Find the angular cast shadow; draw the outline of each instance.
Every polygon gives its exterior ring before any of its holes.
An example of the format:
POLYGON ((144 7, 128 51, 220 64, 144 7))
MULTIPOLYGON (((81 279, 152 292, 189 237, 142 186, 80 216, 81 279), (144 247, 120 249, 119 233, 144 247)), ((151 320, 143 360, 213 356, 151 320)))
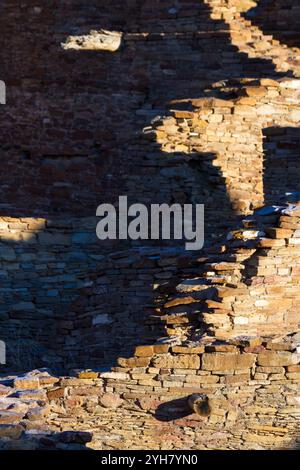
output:
POLYGON ((188 416, 194 414, 191 410, 188 405, 187 397, 183 397, 185 398, 176 399, 160 404, 157 408, 155 412, 155 417, 157 420, 166 422, 187 417, 188 416))
MULTIPOLYGON (((161 167, 172 159, 170 166, 176 164, 176 154, 165 154, 156 143, 151 149, 154 164, 149 164, 146 159, 150 146, 141 143, 141 130, 152 122, 153 117, 167 114, 174 105, 171 101, 209 96, 216 93, 212 85, 216 82, 231 79, 279 77, 271 60, 250 58, 231 43, 229 27, 223 20, 212 20, 210 6, 200 1, 190 6, 183 0, 177 2, 175 17, 171 0, 162 3, 137 0, 129 7, 121 0, 112 7, 103 0, 79 1, 69 6, 71 14, 67 16, 64 2, 53 1, 39 9, 33 8, 30 2, 23 2, 23 8, 18 11, 18 21, 10 21, 15 5, 9 2, 2 6, 0 25, 6 45, 1 51, 1 74, 7 85, 7 106, 1 106, 0 153, 1 165, 0 184, 0 216, 63 218, 94 216, 96 207, 103 202, 115 203, 120 194, 128 194, 135 198, 133 202, 178 202, 183 191, 186 202, 204 202, 219 197, 218 206, 229 209, 218 214, 209 214, 211 226, 218 232, 219 222, 234 217, 228 199, 225 182, 219 177, 217 186, 213 181, 215 170, 210 163, 200 164, 193 158, 193 164, 178 158, 182 175, 194 167, 204 190, 199 192, 185 187, 185 178, 162 179, 161 167), (84 34, 99 27, 121 30, 126 33, 147 32, 150 36, 145 40, 133 42, 127 37, 122 48, 114 54, 91 51, 65 51, 59 46, 69 34, 84 34), (163 181, 172 187, 172 191, 163 190, 163 181), (179 34, 185 34, 184 41, 177 38, 179 34), (25 25, 20 33, 19 23, 25 25), (212 172, 211 182, 206 176, 212 172)), ((61 332, 55 323, 60 319, 65 319, 65 306, 74 304, 78 299, 78 308, 74 312, 78 318, 77 328, 82 331, 80 351, 88 351, 94 326, 87 335, 85 322, 80 313, 82 295, 88 295, 78 289, 78 295, 70 296, 69 290, 62 289, 62 297, 50 310, 50 329, 44 326, 39 294, 41 277, 34 264, 26 263, 26 268, 20 263, 20 272, 5 282, 9 292, 13 292, 13 302, 31 302, 39 308, 26 314, 20 309, 17 320, 20 328, 28 328, 28 340, 34 341, 41 328, 47 337, 42 342, 54 341, 53 351, 58 356, 63 353, 60 346, 61 332), (28 295, 28 282, 32 292, 28 295)), ((105 325, 97 345, 100 365, 112 365, 125 347, 124 336, 116 346, 111 356, 104 360, 101 353, 111 341, 111 336, 124 331, 124 327, 136 330, 129 313, 125 321, 123 316, 114 328, 105 325)), ((9 301, 1 305, 2 315, 0 337, 6 339, 15 329, 15 323, 10 316, 9 301)), ((74 270, 88 281, 104 275, 87 268, 85 249, 78 249, 78 265, 74 270)), ((50 253, 56 251, 58 261, 58 274, 64 274, 61 264, 72 270, 68 253, 48 243, 47 249, 50 253)), ((16 253, 31 253, 32 247, 30 240, 11 243, 16 253)), ((106 257, 115 250, 128 250, 128 243, 116 246, 99 246, 99 255, 106 257)), ((137 345, 141 343, 140 330, 132 336, 137 345)), ((232 98, 230 87, 222 98, 232 98)), ((42 365, 40 356, 32 367, 42 365)), ((85 366, 89 366, 90 359, 87 352, 85 366)), ((119 291, 112 294, 121 297, 119 291)))
POLYGON ((272 35, 273 37, 289 47, 300 47, 300 6, 298 2, 294 0, 257 0, 257 6, 249 10, 244 15, 247 19, 257 26, 266 34, 272 35))

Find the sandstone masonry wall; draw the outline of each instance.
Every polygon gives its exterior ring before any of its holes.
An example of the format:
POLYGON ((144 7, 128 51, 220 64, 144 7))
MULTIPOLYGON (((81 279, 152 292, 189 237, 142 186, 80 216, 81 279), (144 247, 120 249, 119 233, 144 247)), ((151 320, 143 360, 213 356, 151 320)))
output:
MULTIPOLYGON (((2 251, 13 249, 18 255, 14 262, 9 261, 9 276, 6 272, 7 260, 3 260, 3 275, 7 282, 1 319, 4 337, 26 339, 28 327, 39 341, 33 347, 46 347, 56 327, 40 328, 44 321, 43 310, 48 322, 63 316, 81 296, 82 277, 88 282, 95 276, 96 262, 91 256, 105 256, 127 249, 128 245, 94 245, 93 236, 80 234, 93 230, 86 216, 94 216, 96 208, 102 201, 116 203, 118 194, 127 194, 132 202, 185 202, 206 203, 206 243, 216 240, 236 218, 237 214, 247 213, 267 200, 271 202, 287 190, 297 190, 297 150, 299 143, 299 86, 297 81, 284 76, 300 75, 296 49, 288 48, 259 28, 254 20, 245 19, 244 13, 253 7, 254 2, 222 1, 206 2, 182 1, 175 7, 169 2, 118 2, 110 9, 105 2, 49 2, 40 5, 29 0, 21 5, 11 0, 1 7, 2 74, 7 86, 7 105, 1 107, 1 212, 3 217, 13 217, 13 235, 5 233, 8 221, 4 220, 1 243, 2 251), (80 50, 65 50, 60 46, 70 34, 81 35, 99 27, 123 32, 121 48, 115 52, 80 50), (39 235, 39 226, 23 236, 24 219, 43 219, 45 226, 55 225, 55 236, 39 235), (42 236, 47 242, 47 252, 56 253, 42 268, 39 258, 45 259, 45 243, 39 243, 42 236), (30 321, 24 329, 16 317, 24 314, 30 321), (68 288, 61 288, 61 276, 69 276, 68 288), (74 247, 68 245, 72 231, 74 247), (82 237, 82 243, 74 242, 75 236, 82 237), (68 218, 79 231, 70 227, 68 218), (51 290, 46 278, 51 277, 51 290)), ((59 333, 59 353, 66 358, 72 345, 65 345, 59 333)), ((281 18, 282 2, 272 2, 276 18, 281 18)), ((148 285, 157 283, 154 277, 148 285)))
POLYGON ((36 2, 11 0, 1 7, 1 78, 7 82, 8 105, 1 107, 0 243, 1 271, 0 337, 7 340, 16 356, 9 356, 9 370, 19 369, 20 357, 27 374, 12 373, 0 379, 0 448, 104 448, 195 449, 296 448, 299 444, 299 252, 299 199, 277 199, 287 191, 298 191, 300 94, 297 34, 298 9, 290 2, 274 1, 262 10, 264 2, 226 0, 134 1, 114 1, 114 8, 102 1, 36 2), (205 203, 207 248, 200 255, 185 257, 182 246, 173 244, 99 244, 95 237, 95 209, 102 202, 115 203, 120 194, 128 194, 130 202, 205 203), (62 48, 69 35, 82 36, 103 28, 123 32, 121 47, 114 52, 62 48), (188 407, 189 397, 195 393, 208 403, 207 414, 201 416, 188 407), (279 207, 255 212, 266 202, 279 207), (227 240, 220 244, 223 234, 236 223, 227 240), (56 369, 68 369, 68 376, 58 376, 56 369), (52 364, 53 373, 39 366, 52 364), (296 26, 290 29, 287 13, 296 26), (262 11, 269 11, 266 22, 262 11))

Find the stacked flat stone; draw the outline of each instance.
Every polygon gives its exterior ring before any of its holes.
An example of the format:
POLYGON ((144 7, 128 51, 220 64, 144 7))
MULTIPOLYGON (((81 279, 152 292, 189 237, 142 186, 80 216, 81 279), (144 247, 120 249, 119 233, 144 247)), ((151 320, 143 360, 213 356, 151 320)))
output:
POLYGON ((297 268, 299 260, 298 245, 298 227, 300 220, 300 204, 285 203, 280 206, 264 207, 243 221, 243 227, 230 233, 226 242, 202 259, 192 260, 192 269, 202 273, 195 278, 188 277, 189 269, 183 270, 187 277, 176 286, 176 293, 153 316, 153 321, 159 319, 165 326, 166 335, 155 343, 137 346, 133 358, 118 358, 118 365, 107 372, 92 370, 77 370, 69 377, 56 377, 46 370, 37 371, 21 376, 13 376, 0 379, 0 431, 2 448, 50 448, 75 449, 85 447, 101 449, 200 449, 230 448, 235 449, 260 449, 295 448, 299 437, 300 395, 300 347, 297 268), (201 414, 189 407, 190 397, 204 397, 209 412, 201 414), (277 314, 281 321, 273 327, 277 314))
MULTIPOLYGON (((177 287, 177 295, 166 302, 161 313, 170 334, 176 334, 176 328, 180 328, 182 336, 184 326, 188 330, 190 324, 200 327, 219 339, 228 339, 247 334, 261 337, 284 336, 298 331, 300 320, 299 314, 300 300, 299 292, 300 252, 300 206, 296 205, 266 207, 256 212, 253 217, 244 220, 242 229, 230 232, 227 243, 221 246, 211 255, 198 261, 201 275, 194 279, 184 279, 177 287)), ((185 337, 190 336, 186 331, 185 337)))
POLYGON ((257 338, 245 338, 234 345, 222 342, 200 347, 148 345, 138 347, 133 358, 119 360, 120 365, 105 373, 94 371, 79 371, 72 377, 55 377, 44 371, 35 371, 22 377, 11 377, 1 381, 0 422, 1 449, 78 449, 84 446, 97 449, 186 449, 188 444, 190 449, 260 449, 295 448, 299 434, 299 402, 300 358, 291 342, 262 342, 257 338), (210 411, 207 416, 201 416, 188 409, 188 399, 193 393, 206 397, 210 411))
POLYGON ((124 0, 111 12, 94 0, 90 1, 84 24, 129 25, 121 49, 110 59, 99 60, 99 55, 82 55, 80 61, 73 61, 72 51, 57 50, 63 39, 61 17, 74 20, 74 30, 81 31, 82 20, 73 4, 59 3, 54 16, 50 6, 16 9, 14 5, 6 5, 0 18, 2 35, 12 47, 3 48, 2 61, 11 97, 4 110, 10 117, 2 121, 2 200, 8 202, 2 208, 10 217, 1 218, 2 325, 8 340, 24 322, 21 340, 37 351, 35 361, 39 359, 42 345, 48 348, 56 337, 57 341, 46 362, 68 365, 71 354, 78 363, 98 360, 101 370, 106 363, 104 348, 111 359, 115 351, 108 331, 113 317, 120 315, 116 323, 125 349, 133 330, 132 315, 141 320, 143 307, 154 307, 145 286, 155 284, 171 295, 163 306, 158 305, 147 323, 156 338, 156 325, 164 329, 164 336, 159 342, 141 339, 133 357, 118 358, 118 365, 107 372, 95 370, 74 371, 72 376, 56 377, 46 370, 0 378, 0 446, 5 449, 29 448, 166 449, 262 449, 299 447, 300 384, 298 301, 298 207, 282 206, 280 210, 246 219, 243 228, 232 233, 226 243, 179 272, 183 279, 175 290, 165 286, 165 281, 173 278, 183 265, 167 255, 141 256, 124 251, 116 255, 114 246, 100 252, 93 241, 95 222, 85 219, 102 200, 112 200, 120 188, 140 202, 204 201, 207 211, 207 238, 221 232, 238 213, 244 215, 261 206, 266 197, 270 202, 289 185, 298 186, 299 118, 299 49, 284 46, 290 31, 285 31, 282 44, 270 34, 290 25, 285 16, 289 8, 299 12, 290 0, 277 0, 268 6, 271 15, 280 2, 274 30, 269 31, 269 15, 265 15, 267 35, 242 13, 254 6, 251 0, 217 0, 178 2, 179 8, 168 2, 142 2, 137 17, 124 0), (190 396, 205 396, 211 412, 203 417, 187 408, 190 396), (48 208, 54 206, 64 217, 54 219, 48 208), (28 56, 36 63, 28 80, 28 56), (11 60, 13 50, 18 68, 18 80, 11 60), (19 34, 19 23, 31 26, 19 34), (41 75, 46 70, 47 94, 41 75), (65 220, 65 213, 73 214, 76 220, 65 220), (36 213, 46 215, 44 220, 33 218, 36 213), (31 43, 32 27, 37 41, 31 43), (66 92, 60 84, 67 80, 66 92))

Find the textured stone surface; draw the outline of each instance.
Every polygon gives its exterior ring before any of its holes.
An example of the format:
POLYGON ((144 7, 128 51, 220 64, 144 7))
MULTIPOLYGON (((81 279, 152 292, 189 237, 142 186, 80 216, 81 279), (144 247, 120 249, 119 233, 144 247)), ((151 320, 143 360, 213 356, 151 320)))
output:
POLYGON ((120 32, 101 30, 99 31, 91 31, 89 35, 81 36, 69 36, 66 41, 62 46, 65 50, 71 49, 78 50, 86 50, 107 51, 114 52, 118 50, 121 44, 122 35, 120 32))
POLYGON ((52 366, 55 376, 44 370, 3 378, 0 394, 0 448, 117 449, 267 449, 295 447, 299 434, 299 347, 300 219, 299 194, 279 200, 278 195, 299 189, 299 51, 297 44, 299 10, 291 0, 275 0, 245 16, 255 2, 231 0, 162 2, 116 1, 113 8, 99 0, 71 2, 6 2, 1 9, 1 34, 6 47, 1 50, 1 71, 9 92, 6 106, 1 106, 0 244, 1 278, 0 335, 8 343, 8 369, 17 370, 52 366), (118 194, 128 194, 132 202, 205 203, 207 248, 202 254, 187 255, 181 245, 168 241, 164 243, 97 242, 95 209, 102 202, 114 202, 118 194), (212 413, 205 417, 186 413, 187 398, 195 393, 207 395, 212 413), (121 48, 119 35, 106 34, 115 30, 123 32, 121 48), (224 242, 222 237, 230 226, 235 226, 224 242), (237 219, 242 215, 244 219, 238 228, 237 219), (268 206, 254 213, 265 202, 268 206))
POLYGON ((248 369, 252 367, 255 361, 256 356, 252 354, 244 354, 246 355, 235 354, 227 353, 229 354, 215 353, 208 354, 202 354, 202 368, 205 370, 210 370, 212 371, 217 370, 222 371, 231 370, 248 369))

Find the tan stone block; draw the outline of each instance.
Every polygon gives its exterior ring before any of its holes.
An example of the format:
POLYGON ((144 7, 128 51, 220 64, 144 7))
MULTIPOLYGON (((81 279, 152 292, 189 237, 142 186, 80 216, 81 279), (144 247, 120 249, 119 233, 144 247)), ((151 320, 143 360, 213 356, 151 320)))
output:
POLYGON ((251 368, 254 364, 256 358, 255 354, 222 353, 204 353, 202 356, 202 370, 209 370, 218 371, 227 370, 244 369, 251 368))
POLYGON ((183 382, 178 381, 178 382, 167 381, 163 381, 162 384, 164 388, 178 388, 183 387, 183 382))
MULTIPOLYGON (((260 373, 269 374, 284 374, 285 370, 283 367, 278 367, 280 366, 274 367, 267 367, 259 366, 256 368, 256 372, 260 373)), ((294 366, 289 366, 292 367, 294 366)))
POLYGON ((7 396, 13 392, 13 389, 11 387, 5 386, 1 384, 0 385, 0 399, 7 396))
POLYGON ((249 96, 245 97, 241 97, 237 102, 238 105, 242 105, 255 106, 257 102, 257 101, 254 97, 250 97, 249 96))
POLYGON ((192 104, 195 108, 211 108, 209 109, 216 107, 232 107, 234 106, 234 102, 229 100, 225 100, 214 98, 196 98, 198 99, 193 99, 191 100, 192 104))
POLYGON ((238 350, 236 346, 229 344, 221 344, 217 345, 212 344, 205 347, 205 351, 208 352, 238 352, 238 350))
POLYGON ((266 87, 262 86, 251 86, 253 87, 248 87, 245 89, 246 93, 249 97, 262 97, 266 95, 268 91, 266 87))
POLYGON ((266 78, 264 78, 260 80, 260 84, 263 86, 268 88, 271 87, 279 88, 280 87, 280 83, 272 79, 266 78))
POLYGON ((290 372, 300 372, 300 364, 296 365, 291 365, 287 367, 287 371, 290 372))
MULTIPOLYGON (((209 309, 219 310, 226 311, 228 311, 227 310, 225 303, 226 302, 219 302, 212 300, 206 300, 205 303, 209 309)), ((231 310, 232 309, 227 309, 229 310, 231 310)), ((217 311, 216 313, 218 313, 217 311)))
POLYGON ((295 364, 294 363, 293 356, 294 355, 289 352, 269 351, 265 351, 265 352, 258 354, 258 365, 263 366, 287 366, 295 364))
POLYGON ((133 373, 129 375, 131 375, 132 379, 137 380, 142 380, 153 379, 158 374, 142 373, 133 373))
POLYGON ((223 312, 222 310, 219 310, 218 313, 204 313, 201 315, 202 319, 206 324, 211 325, 218 325, 218 326, 222 325, 226 325, 227 328, 230 328, 231 325, 231 321, 227 311, 223 312))
POLYGON ((274 434, 270 434, 269 436, 260 434, 244 434, 243 438, 247 441, 245 442, 254 442, 260 445, 264 445, 268 446, 270 445, 274 446, 278 445, 282 442, 282 438, 278 436, 274 436, 274 434))
POLYGON ((251 428, 259 431, 263 431, 273 433, 285 434, 289 432, 289 431, 287 428, 275 426, 267 425, 252 424, 254 425, 251 425, 251 428))
POLYGON ((13 424, 17 424, 21 421, 25 414, 25 412, 17 413, 19 412, 9 411, 1 411, 0 409, 0 425, 13 424))
POLYGON ((297 227, 295 228, 300 228, 300 212, 298 208, 297 210, 291 211, 287 211, 286 215, 281 215, 279 221, 291 224, 293 224, 297 227))
POLYGON ((287 240, 288 245, 291 246, 300 245, 300 238, 289 238, 291 239, 287 240))
POLYGON ((75 386, 83 386, 90 385, 94 384, 93 379, 82 379, 71 377, 65 377, 60 380, 60 385, 64 387, 75 386))
POLYGON ((204 346, 192 347, 178 346, 174 346, 172 347, 172 351, 173 353, 190 354, 200 354, 204 352, 204 346))
POLYGON ((293 350, 292 344, 290 343, 278 342, 274 342, 270 341, 263 345, 265 345, 267 349, 279 351, 289 351, 293 350))
POLYGON ((261 345, 262 343, 262 339, 258 337, 246 337, 244 338, 237 338, 237 339, 233 341, 238 345, 245 347, 256 347, 261 345))
POLYGON ((101 378, 107 379, 118 380, 122 381, 125 380, 125 381, 130 379, 130 378, 129 374, 124 373, 120 372, 103 372, 105 373, 101 373, 101 378))
POLYGON ((153 350, 154 354, 163 354, 168 352, 170 347, 170 345, 168 344, 154 344, 153 346, 153 350))
POLYGON ((168 368, 189 369, 200 369, 200 357, 194 354, 180 355, 173 356, 169 354, 157 357, 152 360, 153 367, 164 368, 168 368))
POLYGON ((293 233, 292 237, 296 238, 300 238, 300 230, 298 229, 297 229, 293 231, 293 233))
POLYGON ((263 405, 259 406, 258 405, 254 405, 252 406, 248 406, 244 408, 244 410, 247 414, 270 415, 273 417, 276 413, 278 408, 274 407, 268 407, 263 405))
POLYGON ((281 221, 279 224, 279 228, 288 229, 293 230, 298 229, 300 228, 300 224, 298 223, 290 223, 285 221, 281 221))
POLYGON ((91 379, 98 378, 99 374, 98 372, 88 371, 83 371, 78 373, 78 378, 83 379, 91 379))
POLYGON ((40 384, 39 385, 39 380, 38 378, 26 377, 24 378, 16 378, 14 381, 14 387, 20 389, 30 389, 30 390, 34 389, 38 389, 40 384))
POLYGON ((248 382, 250 377, 249 374, 237 374, 239 375, 227 376, 224 378, 224 382, 229 385, 248 382))
POLYGON ((195 131, 200 133, 204 132, 208 125, 208 122, 204 120, 197 120, 195 127, 195 131))
POLYGON ((261 373, 257 372, 259 373, 255 373, 254 378, 254 380, 258 381, 260 380, 264 380, 268 379, 269 374, 265 373, 261 373))
POLYGON ((248 117, 256 117, 256 108, 248 105, 238 105, 234 107, 234 114, 235 114, 248 117))
POLYGON ((149 367, 146 369, 147 373, 157 375, 159 372, 160 374, 160 370, 159 368, 149 367))
POLYGON ((289 380, 294 380, 299 382, 300 385, 300 372, 288 372, 286 375, 289 380))
POLYGON ((189 377, 188 375, 185 382, 188 383, 202 383, 205 387, 205 383, 206 384, 216 383, 219 382, 219 376, 211 375, 206 376, 196 375, 190 375, 189 377))
POLYGON ((149 357, 153 355, 154 350, 152 345, 144 345, 146 346, 141 345, 136 347, 134 355, 140 357, 149 357))
POLYGON ((219 114, 214 114, 208 117, 208 122, 211 123, 221 123, 223 120, 223 115, 219 114))
POLYGON ((240 263, 228 262, 220 262, 218 263, 211 263, 209 266, 212 270, 217 271, 229 271, 238 270, 244 267, 240 263))
POLYGON ((285 240, 283 239, 275 239, 261 238, 258 243, 258 246, 264 248, 270 248, 274 247, 285 246, 285 240))
POLYGON ((46 376, 41 376, 43 377, 39 377, 40 386, 45 386, 52 385, 58 383, 60 379, 58 377, 46 376))
POLYGON ((280 228, 266 228, 265 231, 274 239, 282 239, 289 238, 293 235, 294 231, 292 230, 280 228))
POLYGON ((171 110, 172 114, 176 117, 174 118, 183 119, 193 119, 195 115, 192 111, 187 111, 175 110, 171 110))
POLYGON ((49 401, 54 400, 59 398, 63 398, 65 395, 65 388, 59 387, 61 388, 55 388, 57 389, 47 391, 47 396, 49 401))
POLYGON ((242 288, 244 287, 238 288, 223 287, 219 287, 217 288, 218 296, 222 299, 227 297, 231 297, 235 298, 241 295, 246 294, 247 290, 248 289, 242 288))
POLYGON ((130 367, 128 368, 135 367, 145 367, 149 366, 151 357, 136 357, 134 358, 128 358, 130 359, 124 358, 118 358, 117 361, 118 365, 119 365, 122 367, 130 367))

